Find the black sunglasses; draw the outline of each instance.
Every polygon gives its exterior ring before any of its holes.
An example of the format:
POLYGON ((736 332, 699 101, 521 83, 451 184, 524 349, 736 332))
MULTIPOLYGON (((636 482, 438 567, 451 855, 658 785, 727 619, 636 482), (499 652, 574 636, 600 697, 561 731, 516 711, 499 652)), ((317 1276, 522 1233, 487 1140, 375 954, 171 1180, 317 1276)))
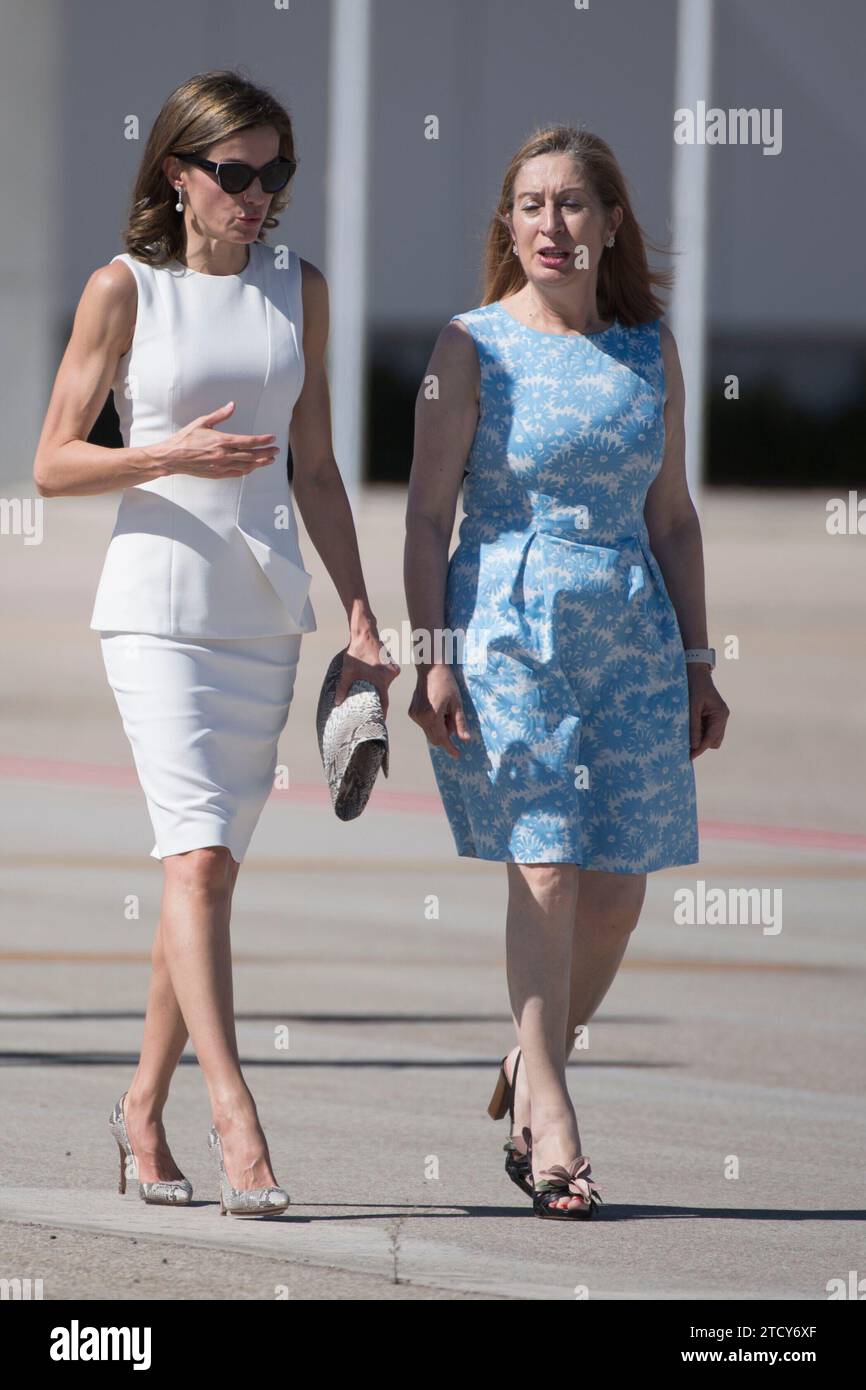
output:
POLYGON ((297 168, 296 161, 281 156, 257 169, 245 162, 214 162, 193 154, 176 154, 177 158, 214 174, 220 187, 231 195, 245 191, 258 175, 263 191, 273 194, 285 187, 297 168))

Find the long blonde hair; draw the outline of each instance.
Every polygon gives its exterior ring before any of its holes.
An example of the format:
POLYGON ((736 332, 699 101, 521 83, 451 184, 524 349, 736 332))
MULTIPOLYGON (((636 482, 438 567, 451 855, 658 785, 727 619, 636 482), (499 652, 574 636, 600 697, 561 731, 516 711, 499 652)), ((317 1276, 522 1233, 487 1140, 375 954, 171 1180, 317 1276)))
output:
MULTIPOLYGON (((153 266, 161 266, 185 253, 184 217, 175 210, 177 194, 161 168, 167 155, 203 153, 208 147, 244 129, 262 125, 275 126, 279 136, 279 154, 297 162, 292 125, 288 112, 272 95, 235 70, 214 70, 190 77, 170 94, 153 123, 140 163, 123 240, 128 254, 153 266)), ((274 194, 257 238, 280 223, 277 214, 289 204, 293 178, 285 188, 274 194)))
POLYGON ((652 287, 669 290, 673 282, 673 269, 649 269, 646 247, 663 254, 676 254, 646 238, 634 214, 624 176, 610 147, 601 137, 589 131, 563 125, 553 125, 536 130, 514 154, 505 173, 498 205, 491 219, 484 249, 481 305, 489 304, 518 291, 527 281, 519 260, 512 252, 512 238, 505 217, 512 214, 517 175, 525 162, 539 155, 563 153, 570 157, 607 214, 618 204, 624 212, 612 249, 605 246, 599 266, 597 285, 597 308, 602 319, 615 318, 628 327, 659 318, 665 310, 652 287))

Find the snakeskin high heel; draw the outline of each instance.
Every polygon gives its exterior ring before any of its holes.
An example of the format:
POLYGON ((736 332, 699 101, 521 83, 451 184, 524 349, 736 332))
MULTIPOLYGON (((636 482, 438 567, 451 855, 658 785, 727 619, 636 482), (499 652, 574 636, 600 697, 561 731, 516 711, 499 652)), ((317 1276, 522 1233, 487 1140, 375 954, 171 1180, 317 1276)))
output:
POLYGON ((510 1118, 510 1134, 503 1147, 506 1153, 505 1170, 510 1179, 528 1195, 533 1197, 534 1189, 532 1175, 532 1138, 530 1128, 523 1126, 522 1137, 527 1146, 526 1152, 521 1154, 513 1140, 514 1116, 514 1105, 517 1073, 522 1054, 518 1047, 511 1080, 509 1081, 505 1066, 509 1053, 502 1059, 496 1085, 488 1107, 488 1114, 495 1120, 502 1118, 507 1111, 510 1118))
MULTIPOLYGON (((118 1145, 120 1160, 120 1173, 118 1190, 121 1195, 125 1193, 127 1181, 138 1181, 138 1164, 130 1143, 124 1118, 123 1105, 127 1092, 124 1092, 116 1104, 109 1118, 109 1126, 118 1145)), ((162 1205, 189 1205, 192 1195, 192 1186, 188 1179, 139 1182, 139 1195, 146 1203, 162 1205)))
POLYGON ((218 1169, 220 1181, 220 1200, 221 1216, 228 1213, 238 1216, 257 1216, 284 1211, 291 1202, 287 1192, 279 1187, 266 1187, 254 1189, 234 1189, 230 1184, 225 1167, 221 1141, 216 1128, 212 1126, 208 1135, 208 1145, 218 1169))
POLYGON ((535 1215, 546 1219, 569 1220, 591 1218, 596 1207, 603 1204, 603 1199, 591 1176, 590 1161, 585 1155, 577 1155, 568 1166, 556 1165, 549 1169, 541 1171, 534 1185, 533 1206, 535 1215), (552 1204, 564 1196, 577 1196, 582 1198, 583 1205, 576 1208, 559 1208, 552 1204))

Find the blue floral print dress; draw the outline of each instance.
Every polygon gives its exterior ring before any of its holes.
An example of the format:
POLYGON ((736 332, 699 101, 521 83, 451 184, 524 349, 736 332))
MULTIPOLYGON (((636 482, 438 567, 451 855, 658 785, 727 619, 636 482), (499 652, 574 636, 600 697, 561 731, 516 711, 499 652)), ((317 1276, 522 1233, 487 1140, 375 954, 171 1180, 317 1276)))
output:
POLYGON ((449 562, 445 598, 445 628, 455 644, 436 659, 450 660, 461 694, 471 740, 450 739, 460 758, 428 744, 434 771, 459 856, 521 863, 570 862, 592 869, 635 874, 699 861, 695 777, 689 754, 688 682, 678 621, 648 537, 643 511, 647 490, 661 467, 664 450, 664 371, 658 319, 629 328, 617 320, 606 330, 586 335, 548 333, 526 327, 498 302, 453 316, 470 330, 479 356, 481 387, 479 418, 463 481, 464 518, 449 562))

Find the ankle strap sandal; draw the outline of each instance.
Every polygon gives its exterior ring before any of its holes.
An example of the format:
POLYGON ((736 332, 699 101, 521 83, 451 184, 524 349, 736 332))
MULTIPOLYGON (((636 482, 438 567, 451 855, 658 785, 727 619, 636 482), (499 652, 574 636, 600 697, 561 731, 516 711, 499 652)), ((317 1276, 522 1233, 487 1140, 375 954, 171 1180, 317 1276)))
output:
POLYGON ((523 1127, 522 1136, 527 1146, 526 1152, 519 1151, 512 1137, 508 1137, 503 1147, 506 1153, 505 1170, 511 1180, 523 1190, 527 1195, 532 1196, 534 1192, 532 1173, 532 1139, 531 1132, 528 1127, 523 1127))
POLYGON ((591 1217, 596 1207, 604 1204, 597 1186, 592 1179, 589 1158, 579 1154, 568 1166, 555 1165, 549 1169, 541 1171, 534 1185, 533 1204, 535 1215, 543 1218, 560 1220, 587 1219, 591 1217), (565 1196, 576 1196, 581 1198, 583 1204, 578 1208, 556 1207, 555 1202, 565 1196))
POLYGON ((525 1153, 519 1150, 513 1138, 514 1116, 514 1102, 516 1091, 516 1080, 522 1052, 518 1049, 510 1083, 505 1069, 508 1053, 502 1059, 496 1085, 488 1107, 488 1113, 494 1120, 502 1118, 507 1110, 510 1121, 510 1134, 503 1147, 506 1154, 505 1165, 506 1174, 526 1195, 533 1196, 532 1163, 532 1138, 530 1129, 524 1126, 521 1132, 527 1148, 525 1153))

